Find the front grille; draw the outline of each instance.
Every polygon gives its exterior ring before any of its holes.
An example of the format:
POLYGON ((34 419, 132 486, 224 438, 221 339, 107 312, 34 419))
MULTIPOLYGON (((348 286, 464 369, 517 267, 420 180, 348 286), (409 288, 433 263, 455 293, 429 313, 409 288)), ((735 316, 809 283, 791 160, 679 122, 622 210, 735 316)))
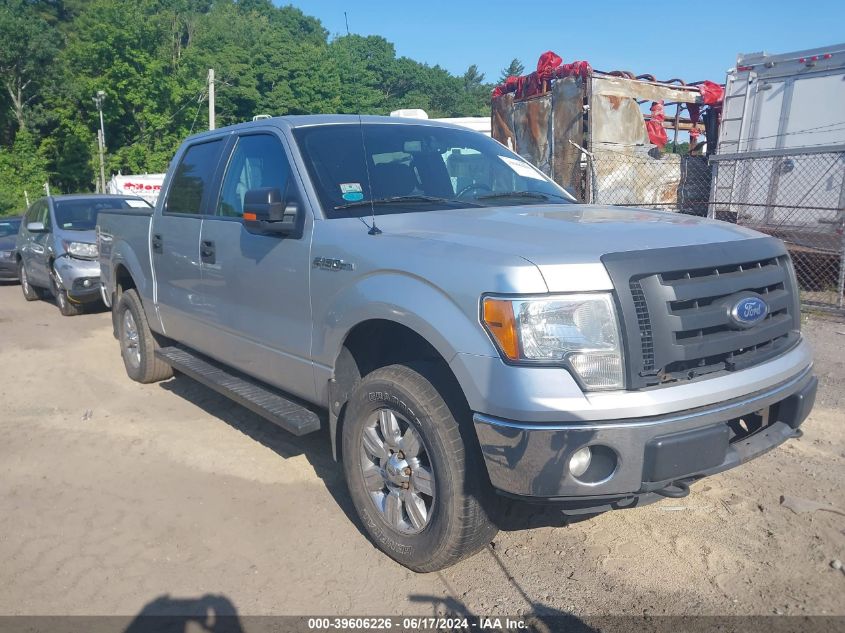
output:
POLYGON ((638 326, 640 330, 642 360, 644 370, 650 371, 654 369, 654 348, 650 318, 646 300, 641 285, 637 280, 630 282, 630 289, 636 312, 638 326))
POLYGON ((628 386, 635 389, 692 380, 717 372, 736 371, 765 361, 783 352, 794 344, 798 337, 798 307, 788 257, 782 243, 769 237, 742 242, 608 255, 603 260, 614 282, 620 304, 627 357, 628 386), (752 293, 758 295, 769 305, 769 312, 765 319, 748 329, 740 329, 729 316, 731 306, 742 297, 752 293))

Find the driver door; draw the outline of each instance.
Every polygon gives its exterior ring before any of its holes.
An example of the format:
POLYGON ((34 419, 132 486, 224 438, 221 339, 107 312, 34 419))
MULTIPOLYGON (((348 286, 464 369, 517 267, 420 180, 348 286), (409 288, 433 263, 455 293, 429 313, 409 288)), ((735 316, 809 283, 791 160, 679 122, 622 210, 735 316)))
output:
POLYGON ((292 169, 285 140, 273 129, 239 135, 229 158, 218 197, 201 224, 200 255, 206 320, 214 330, 214 355, 248 374, 308 400, 315 395, 313 367, 310 359, 311 337, 311 309, 309 292, 311 213, 303 204, 304 229, 301 237, 262 234, 248 230, 243 221, 244 196, 248 191, 265 188, 279 189, 284 201, 293 198, 303 202, 297 175, 292 169))

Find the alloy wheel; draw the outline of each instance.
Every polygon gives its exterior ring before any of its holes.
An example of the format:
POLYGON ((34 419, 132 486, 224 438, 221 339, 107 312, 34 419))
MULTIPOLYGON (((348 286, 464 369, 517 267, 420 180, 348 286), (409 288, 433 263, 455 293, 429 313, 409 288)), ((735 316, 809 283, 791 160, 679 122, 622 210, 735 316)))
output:
POLYGON ((413 425, 399 413, 385 407, 376 411, 367 422, 361 437, 361 464, 364 482, 372 502, 385 521, 398 532, 405 534, 415 534, 421 532, 429 523, 434 509, 435 497, 435 480, 432 466, 422 439, 413 425))
POLYGON ((124 352, 126 358, 133 368, 139 367, 141 362, 140 339, 138 329, 133 315, 131 310, 124 310, 123 317, 122 340, 124 352))

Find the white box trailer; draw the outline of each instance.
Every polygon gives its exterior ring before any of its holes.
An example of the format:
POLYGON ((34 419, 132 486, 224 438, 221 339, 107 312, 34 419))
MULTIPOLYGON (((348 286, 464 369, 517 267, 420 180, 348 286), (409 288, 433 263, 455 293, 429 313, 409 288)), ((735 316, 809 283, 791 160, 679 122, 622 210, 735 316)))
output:
POLYGON ((821 304, 832 303, 825 295, 836 292, 834 303, 842 309, 845 283, 845 113, 845 44, 781 54, 755 53, 738 55, 736 67, 727 72, 726 90, 716 154, 710 158, 715 167, 711 195, 710 213, 712 217, 742 224, 776 236, 788 243, 796 262, 805 291, 814 293, 821 304))
MULTIPOLYGON (((717 171, 713 183, 711 212, 714 216, 781 233, 800 243, 800 233, 809 229, 813 234, 827 232, 819 226, 835 224, 845 202, 845 44, 777 55, 758 53, 739 55, 736 67, 728 71, 725 97, 716 156, 717 171)), ((835 231, 828 231, 833 242, 819 244, 819 236, 813 236, 805 246, 839 250, 835 231)))
POLYGON ((112 176, 106 187, 106 193, 124 195, 135 195, 143 198, 153 205, 155 205, 162 187, 165 174, 124 175, 118 174, 112 176))

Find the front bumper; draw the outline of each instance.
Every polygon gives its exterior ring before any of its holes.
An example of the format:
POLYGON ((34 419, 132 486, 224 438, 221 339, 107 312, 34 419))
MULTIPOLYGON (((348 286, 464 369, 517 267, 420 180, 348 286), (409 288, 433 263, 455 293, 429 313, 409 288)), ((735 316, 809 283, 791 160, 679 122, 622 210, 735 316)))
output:
POLYGON ((542 498, 547 501, 578 501, 583 507, 635 505, 638 496, 664 489, 675 481, 687 482, 734 467, 768 451, 794 436, 814 405, 817 381, 810 365, 796 375, 769 389, 716 404, 654 417, 554 424, 514 422, 481 414, 474 414, 474 423, 492 485, 502 492, 522 497, 542 498), (575 452, 585 446, 593 448, 593 461, 585 474, 576 479, 569 470, 569 462, 575 452))
POLYGON ((54 267, 59 285, 67 291, 69 297, 76 302, 84 303, 98 300, 100 296, 100 267, 98 261, 78 259, 67 256, 63 256, 56 259, 54 267))

